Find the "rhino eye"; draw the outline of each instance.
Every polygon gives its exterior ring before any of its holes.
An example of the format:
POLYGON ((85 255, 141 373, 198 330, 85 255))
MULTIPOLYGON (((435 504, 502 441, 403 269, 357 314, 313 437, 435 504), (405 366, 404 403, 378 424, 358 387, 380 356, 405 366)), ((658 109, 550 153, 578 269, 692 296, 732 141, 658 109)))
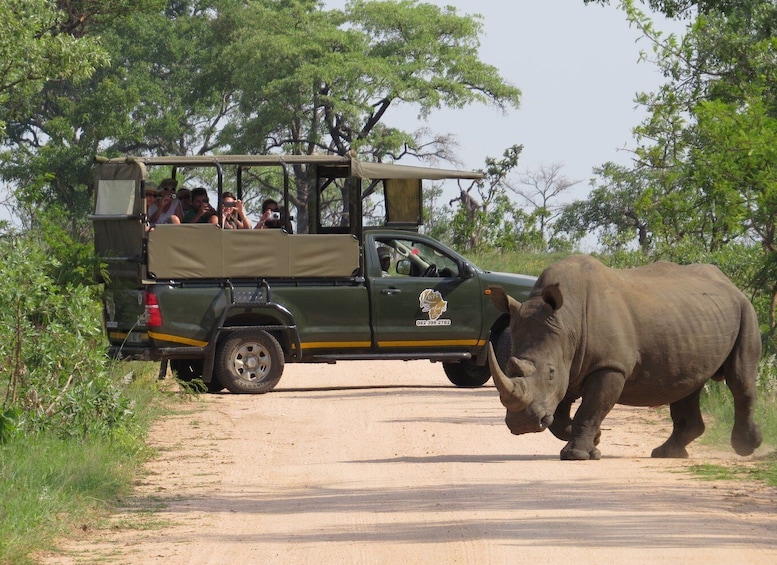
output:
POLYGON ((549 381, 553 381, 555 376, 555 369, 554 367, 550 367, 549 369, 548 378, 549 381))

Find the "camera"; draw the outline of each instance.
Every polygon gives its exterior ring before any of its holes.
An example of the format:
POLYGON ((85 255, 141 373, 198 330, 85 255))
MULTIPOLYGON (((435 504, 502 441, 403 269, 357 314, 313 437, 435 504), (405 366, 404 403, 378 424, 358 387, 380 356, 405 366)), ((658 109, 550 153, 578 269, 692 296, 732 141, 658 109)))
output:
POLYGON ((268 219, 271 220, 276 220, 276 221, 281 219, 281 215, 279 211, 272 211, 268 219))

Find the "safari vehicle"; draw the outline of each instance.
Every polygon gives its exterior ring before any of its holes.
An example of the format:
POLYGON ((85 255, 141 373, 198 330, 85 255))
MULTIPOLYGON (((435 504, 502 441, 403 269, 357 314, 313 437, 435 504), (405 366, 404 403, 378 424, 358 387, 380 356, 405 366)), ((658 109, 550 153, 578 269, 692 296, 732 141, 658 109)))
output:
POLYGON ((535 277, 485 272, 442 244, 417 231, 422 222, 422 180, 478 179, 479 173, 363 162, 345 156, 228 156, 199 157, 132 157, 96 160, 95 244, 105 264, 104 320, 111 354, 117 358, 161 361, 160 376, 170 366, 181 380, 201 379, 212 392, 226 388, 235 393, 265 393, 277 385, 286 363, 382 359, 440 361, 450 381, 459 386, 481 386, 491 377, 486 357, 487 343, 508 339, 507 319, 490 303, 488 285, 500 285, 516 298, 525 299, 535 277), (151 167, 162 167, 170 177, 204 168, 214 171, 219 196, 227 189, 242 197, 244 173, 271 168, 283 182, 282 217, 286 229, 233 230, 212 224, 159 225, 149 229, 144 191, 151 167), (310 192, 306 233, 292 233, 290 195, 293 174, 304 170, 310 192), (362 204, 369 195, 382 194, 386 220, 381 227, 363 227, 362 204), (327 202, 337 200, 343 213, 332 222, 327 202), (382 271, 378 249, 393 262, 388 272, 382 271))

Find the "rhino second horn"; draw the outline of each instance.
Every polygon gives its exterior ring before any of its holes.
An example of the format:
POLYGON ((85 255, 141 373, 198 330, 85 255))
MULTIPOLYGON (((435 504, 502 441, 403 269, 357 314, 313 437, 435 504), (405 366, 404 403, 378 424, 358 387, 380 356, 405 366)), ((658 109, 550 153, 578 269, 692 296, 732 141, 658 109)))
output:
POLYGON ((494 351, 493 346, 490 342, 488 345, 488 357, 490 368, 494 383, 500 394, 503 399, 503 404, 511 410, 521 410, 527 407, 530 402, 526 398, 526 388, 524 382, 511 379, 503 372, 497 360, 494 351), (504 399, 508 399, 509 406, 505 403, 504 399))

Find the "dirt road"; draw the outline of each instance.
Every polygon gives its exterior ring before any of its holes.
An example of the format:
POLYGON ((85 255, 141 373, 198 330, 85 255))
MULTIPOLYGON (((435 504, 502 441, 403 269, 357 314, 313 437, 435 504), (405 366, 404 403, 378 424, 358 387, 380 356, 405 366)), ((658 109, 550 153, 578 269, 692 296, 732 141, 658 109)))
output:
POLYGON ((668 436, 668 415, 654 410, 617 408, 605 421, 601 448, 603 460, 592 462, 560 462, 561 443, 548 433, 513 437, 502 422, 504 414, 493 385, 471 390, 450 387, 440 366, 424 362, 352 362, 333 365, 289 365, 277 390, 264 396, 210 395, 192 403, 186 413, 169 418, 154 429, 150 442, 160 450, 125 511, 105 530, 88 529, 62 545, 62 553, 48 556, 44 563, 179 564, 412 564, 593 563, 777 564, 777 491, 742 483, 703 482, 682 470, 689 465, 738 459, 733 450, 714 454, 696 442, 690 446, 692 460, 652 460, 648 453, 668 436))

